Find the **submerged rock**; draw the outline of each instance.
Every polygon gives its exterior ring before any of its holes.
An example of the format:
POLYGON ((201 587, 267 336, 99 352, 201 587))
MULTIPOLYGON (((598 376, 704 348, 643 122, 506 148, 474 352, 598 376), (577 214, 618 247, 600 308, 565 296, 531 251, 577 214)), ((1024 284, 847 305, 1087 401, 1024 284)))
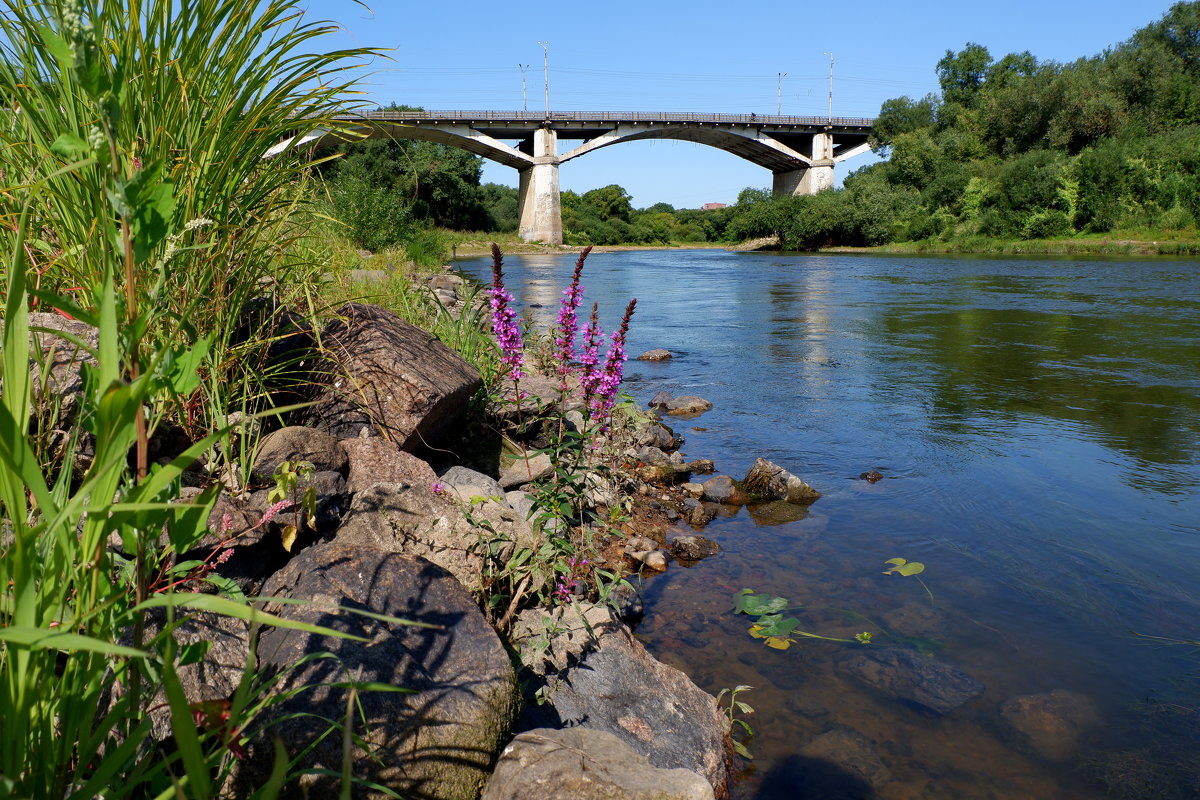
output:
POLYGON ((698 396, 686 395, 673 398, 664 405, 668 414, 678 416, 699 414, 711 409, 714 405, 709 401, 698 396))
POLYGON ((834 726, 832 729, 820 735, 801 748, 800 753, 806 756, 831 762, 861 778, 875 788, 879 788, 890 780, 891 775, 878 756, 875 743, 860 733, 844 726, 834 726))
POLYGON ((1022 744, 1047 760, 1056 761, 1067 761, 1077 753, 1080 738, 1100 723, 1101 717, 1095 702, 1087 696, 1064 690, 1055 690, 1048 693, 1029 695, 1010 699, 1000 709, 1000 717, 1018 736, 1022 744))
POLYGON ((671 543, 671 552, 678 559, 686 561, 696 561, 719 553, 721 548, 717 543, 703 536, 689 534, 676 537, 671 543))
POLYGON ((853 653, 839 662, 839 668, 846 674, 899 700, 912 702, 941 714, 950 712, 982 693, 984 685, 961 670, 910 650, 892 648, 878 649, 868 647, 853 653))

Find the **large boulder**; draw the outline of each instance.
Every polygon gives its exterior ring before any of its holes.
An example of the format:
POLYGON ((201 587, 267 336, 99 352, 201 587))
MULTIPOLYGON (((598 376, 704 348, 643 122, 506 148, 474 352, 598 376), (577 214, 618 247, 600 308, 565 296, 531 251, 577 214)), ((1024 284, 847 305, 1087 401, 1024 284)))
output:
POLYGON ((784 501, 795 504, 810 504, 821 497, 821 493, 801 479, 779 466, 763 458, 758 458, 751 467, 742 483, 743 487, 749 492, 766 498, 784 501))
POLYGON ((324 373, 316 378, 318 389, 312 405, 295 413, 294 422, 321 428, 339 438, 353 438, 365 431, 392 439, 404 450, 412 450, 435 440, 440 432, 459 415, 482 382, 476 369, 427 332, 408 323, 386 309, 367 304, 349 303, 337 310, 337 318, 327 326, 321 338, 325 360, 324 373))
POLYGON ((562 609, 562 618, 547 620, 544 610, 534 609, 519 614, 513 636, 521 650, 521 657, 534 679, 544 680, 543 705, 527 709, 525 727, 577 726, 610 732, 645 756, 653 766, 668 769, 683 768, 704 776, 718 798, 726 798, 730 747, 726 722, 713 697, 699 689, 684 673, 653 658, 607 605, 580 604, 562 609))
MULTIPOLYGON (((406 691, 360 691, 353 700, 355 744, 349 749, 355 777, 384 786, 408 798, 475 799, 507 734, 517 705, 516 680, 507 652, 466 591, 448 572, 421 558, 333 542, 306 549, 268 582, 263 594, 313 601, 303 605, 267 606, 269 610, 291 620, 326 626, 364 638, 358 642, 299 630, 272 628, 262 634, 257 650, 261 669, 284 671, 281 690, 309 687, 269 710, 276 721, 268 733, 281 738, 289 754, 313 747, 304 759, 307 768, 339 771, 343 762, 343 732, 328 734, 331 720, 344 720, 351 697, 343 683, 349 679, 390 685, 406 691), (335 604, 398 617, 434 627, 394 624, 332 609, 335 604), (332 653, 336 658, 310 658, 318 653, 332 653)), ((285 797, 336 797, 339 778, 308 774, 285 790, 285 797)), ((261 777, 274 753, 269 741, 255 742, 248 778, 261 777)), ((355 797, 383 797, 381 793, 357 786, 355 797)))
POLYGON ((401 552, 426 558, 454 575, 464 586, 473 588, 479 585, 484 562, 478 552, 479 534, 468 524, 457 507, 443 496, 438 495, 427 485, 410 486, 402 483, 377 483, 357 493, 351 502, 349 511, 333 538, 341 544, 376 548, 389 552, 401 552))
POLYGON ((845 673, 895 699, 913 703, 942 715, 950 712, 982 693, 984 689, 983 684, 955 667, 907 649, 869 647, 857 650, 839 662, 840 669, 845 673))
POLYGON ((661 769, 653 766, 640 754, 613 734, 588 728, 544 729, 523 732, 506 747, 482 796, 482 800, 525 800, 532 797, 552 798, 556 800, 714 800, 713 789, 702 776, 684 769, 661 769))

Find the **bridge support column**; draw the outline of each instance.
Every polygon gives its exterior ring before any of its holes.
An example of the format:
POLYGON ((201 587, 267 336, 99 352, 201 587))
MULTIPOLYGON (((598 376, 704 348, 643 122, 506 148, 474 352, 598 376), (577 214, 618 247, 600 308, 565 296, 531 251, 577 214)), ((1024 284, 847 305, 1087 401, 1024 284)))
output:
POLYGON ((525 241, 540 241, 547 244, 561 244, 563 240, 559 180, 559 162, 557 154, 557 133, 551 129, 543 128, 535 131, 533 137, 534 165, 520 171, 519 190, 519 237, 525 241))
POLYGON ((773 194, 777 196, 802 195, 814 195, 823 190, 834 187, 833 137, 828 133, 813 133, 811 150, 812 164, 804 168, 774 173, 773 186, 773 194))

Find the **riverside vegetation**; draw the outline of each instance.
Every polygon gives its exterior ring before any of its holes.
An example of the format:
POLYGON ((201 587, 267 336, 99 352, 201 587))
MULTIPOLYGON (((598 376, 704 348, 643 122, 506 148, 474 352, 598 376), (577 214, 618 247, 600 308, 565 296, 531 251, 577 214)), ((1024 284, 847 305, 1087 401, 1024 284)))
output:
MULTIPOLYGON (((511 422, 504 431, 510 460, 544 454, 553 468, 533 486, 535 538, 531 544, 508 541, 474 497, 459 500, 466 514, 479 513, 477 554, 486 563, 476 598, 497 630, 505 633, 523 610, 576 609, 588 632, 618 630, 598 617, 590 601, 602 600, 620 580, 598 550, 626 509, 618 482, 606 478, 632 422, 647 422, 619 392, 633 301, 616 331, 604 335, 595 308, 587 322, 580 319, 582 255, 550 337, 535 337, 518 322, 502 279, 500 251, 486 302, 476 291, 452 312, 419 272, 420 263, 441 264, 436 246, 422 252, 410 236, 406 252, 382 249, 369 266, 391 268, 366 275, 361 255, 331 232, 307 153, 285 151, 267 162, 268 148, 304 130, 333 126, 354 86, 336 75, 372 54, 370 50, 310 52, 331 26, 306 21, 296 0, 270 0, 249 12, 236 0, 4 2, 0 91, 8 105, 0 118, 0 235, 4 238, 2 384, 0 387, 0 798, 279 796, 304 775, 334 779, 345 797, 361 790, 397 797, 394 789, 361 779, 359 767, 376 760, 365 723, 368 694, 407 693, 406 686, 364 678, 345 669, 318 686, 304 681, 330 652, 310 653, 272 670, 257 659, 253 646, 233 665, 238 676, 228 695, 200 701, 188 696, 181 674, 203 663, 219 642, 184 634, 195 619, 235 619, 255 642, 259 631, 313 634, 328 642, 366 641, 340 623, 345 614, 363 614, 364 623, 411 629, 419 623, 359 607, 313 608, 315 622, 287 610, 307 605, 289 598, 261 596, 223 574, 236 543, 226 538, 236 523, 228 511, 215 523, 214 504, 259 490, 269 507, 237 537, 277 537, 271 544, 286 553, 311 548, 313 529, 325 510, 313 492, 315 466, 299 458, 284 458, 266 477, 255 469, 263 433, 279 427, 303 400, 313 378, 302 353, 321 352, 320 336, 346 300, 371 299, 422 325, 481 376, 483 389, 470 403, 461 444, 468 446, 490 408, 511 422), (300 752, 283 746, 279 731, 310 712, 291 713, 289 702, 317 688, 347 692, 343 710, 317 720, 319 742, 300 752), (526 365, 531 361, 555 377, 558 397, 527 396, 526 365), (336 760, 313 769, 309 751, 327 737, 345 738, 336 760), (257 773, 244 767, 256 744, 266 749, 257 773), (295 340, 311 335, 315 351, 296 349, 295 340)), ((683 747, 703 788, 722 786, 727 771, 716 702, 631 642, 619 644, 657 682, 686 694, 703 747, 683 747)), ((435 497, 448 488, 435 480, 423 488, 435 497)))

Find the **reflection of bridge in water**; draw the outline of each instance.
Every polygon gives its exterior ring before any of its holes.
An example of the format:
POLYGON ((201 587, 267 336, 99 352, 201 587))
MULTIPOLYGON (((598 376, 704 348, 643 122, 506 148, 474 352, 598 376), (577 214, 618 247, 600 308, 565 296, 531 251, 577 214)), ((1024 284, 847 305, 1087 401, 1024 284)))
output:
MULTIPOLYGON (((369 138, 388 137, 423 140, 461 148, 520 171, 520 235, 524 240, 561 244, 562 230, 558 169, 560 164, 611 144, 646 139, 669 139, 695 142, 722 149, 772 171, 775 195, 813 194, 834 184, 834 164, 866 151, 872 119, 714 114, 585 112, 377 111, 338 118, 369 138), (579 145, 559 155, 558 140, 581 140, 579 145)), ((302 141, 328 143, 335 134, 317 131, 302 141)))

